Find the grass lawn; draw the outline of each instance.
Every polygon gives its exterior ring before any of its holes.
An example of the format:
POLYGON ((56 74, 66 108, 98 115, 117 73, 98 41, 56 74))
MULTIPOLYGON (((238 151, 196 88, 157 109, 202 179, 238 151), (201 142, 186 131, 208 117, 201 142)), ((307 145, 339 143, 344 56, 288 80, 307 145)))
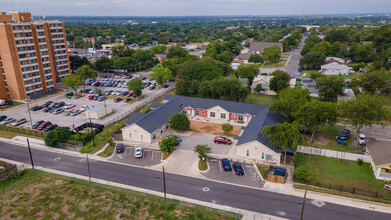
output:
POLYGON ((297 153, 296 164, 296 168, 303 166, 308 167, 309 175, 312 183, 318 181, 324 184, 328 184, 330 183, 344 186, 345 187, 361 189, 363 190, 376 192, 378 190, 385 194, 391 196, 391 192, 383 188, 387 182, 376 179, 370 167, 370 163, 363 163, 362 165, 358 165, 357 161, 352 161, 334 158, 320 156, 307 154, 297 153))
POLYGON ((206 161, 207 160, 199 160, 198 164, 198 168, 200 171, 204 171, 208 169, 208 165, 206 161))
POLYGON ((112 133, 113 133, 124 125, 127 120, 127 118, 124 119, 108 127, 104 127, 103 131, 95 136, 95 148, 93 145, 92 141, 91 141, 88 143, 82 148, 80 150, 81 153, 91 153, 91 154, 95 153, 101 149, 110 141, 112 137, 111 138, 112 133))
POLYGON ((257 167, 262 176, 264 180, 266 180, 268 175, 269 166, 265 165, 257 165, 257 167))
POLYGON ((270 95, 258 94, 250 93, 252 94, 248 94, 244 101, 246 103, 252 103, 257 104, 270 105, 275 101, 277 100, 277 96, 275 95, 270 95))
MULTIPOLYGON (((22 133, 12 132, 13 131, 0 130, 0 137, 10 139, 16 136, 22 136, 32 138, 39 139, 43 140, 44 138, 45 137, 32 135, 22 133)), ((38 133, 38 131, 33 131, 36 132, 38 133)), ((42 134, 45 135, 47 134, 42 134)))
POLYGON ((152 103, 150 103, 145 105, 141 107, 140 107, 135 110, 136 112, 145 113, 149 112, 150 111, 150 107, 152 103))
POLYGON ((310 134, 304 136, 304 138, 301 143, 301 145, 307 146, 324 149, 337 150, 335 151, 350 152, 352 153, 357 152, 361 152, 360 150, 356 149, 355 150, 354 141, 356 138, 353 134, 347 141, 347 145, 339 144, 337 142, 335 138, 339 133, 341 130, 345 128, 345 126, 338 125, 330 126, 326 125, 319 128, 319 131, 315 134, 314 139, 312 143, 308 143, 310 138, 310 134))
POLYGON ((18 178, 10 179, 0 182, 0 215, 2 219, 236 219, 241 216, 234 213, 223 211, 170 199, 164 200, 163 198, 147 194, 119 188, 93 183, 90 184, 86 181, 47 173, 40 171, 27 170, 18 178))
POLYGON ((112 156, 113 152, 114 152, 115 144, 116 143, 110 143, 110 145, 102 152, 98 154, 98 156, 107 158, 111 156, 112 156))
POLYGON ((26 103, 15 101, 13 101, 13 105, 10 105, 6 107, 0 109, 0 111, 6 110, 11 108, 25 104, 26 103))

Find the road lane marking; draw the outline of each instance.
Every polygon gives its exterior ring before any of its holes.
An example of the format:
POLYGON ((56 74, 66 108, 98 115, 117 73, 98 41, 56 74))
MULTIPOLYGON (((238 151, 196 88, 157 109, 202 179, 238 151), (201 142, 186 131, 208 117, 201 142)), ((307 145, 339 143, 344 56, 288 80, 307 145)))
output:
POLYGON ((221 163, 219 163, 220 170, 222 173, 222 167, 221 163))
POLYGON ((84 162, 86 160, 83 158, 79 160, 81 161, 79 162, 84 162))
POLYGON ((153 160, 154 156, 154 149, 152 152, 151 160, 153 160))
POLYGON ((202 191, 207 192, 211 189, 208 187, 204 187, 203 186, 202 191))
POLYGON ((54 158, 55 161, 58 161, 62 159, 59 157, 54 158))

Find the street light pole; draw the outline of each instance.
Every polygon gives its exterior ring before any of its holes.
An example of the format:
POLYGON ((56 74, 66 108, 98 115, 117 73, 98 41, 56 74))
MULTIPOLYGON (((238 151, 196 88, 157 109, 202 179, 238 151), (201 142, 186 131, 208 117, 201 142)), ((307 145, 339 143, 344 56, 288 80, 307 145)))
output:
POLYGON ((166 201, 166 187, 165 178, 165 174, 164 165, 163 168, 163 179, 164 193, 164 198, 166 201))
POLYGON ((30 146, 28 137, 27 140, 27 141, 29 153, 30 158, 32 167, 32 169, 34 169, 34 165, 32 155, 30 146))
POLYGON ((301 218, 299 219, 303 220, 304 209, 305 205, 307 191, 306 189, 305 192, 302 205, 301 218))
POLYGON ((94 136, 95 138, 94 132, 92 128, 92 124, 91 117, 89 117, 90 121, 90 127, 93 137, 92 141, 93 143, 94 148, 95 147, 94 136))
POLYGON ((31 116, 29 105, 29 103, 27 103, 28 112, 30 121, 31 129, 33 129, 32 121, 31 116))

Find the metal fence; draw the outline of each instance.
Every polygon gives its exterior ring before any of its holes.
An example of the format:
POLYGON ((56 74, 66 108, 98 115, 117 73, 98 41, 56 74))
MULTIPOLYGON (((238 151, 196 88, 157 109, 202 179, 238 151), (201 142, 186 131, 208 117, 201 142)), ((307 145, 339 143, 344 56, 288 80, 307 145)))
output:
POLYGON ((133 105, 129 110, 119 115, 113 119, 103 124, 106 126, 109 126, 127 117, 137 109, 142 107, 151 102, 157 99, 162 97, 175 89, 175 86, 173 84, 172 86, 167 89, 167 90, 162 91, 159 93, 145 99, 141 100, 137 105, 133 105))

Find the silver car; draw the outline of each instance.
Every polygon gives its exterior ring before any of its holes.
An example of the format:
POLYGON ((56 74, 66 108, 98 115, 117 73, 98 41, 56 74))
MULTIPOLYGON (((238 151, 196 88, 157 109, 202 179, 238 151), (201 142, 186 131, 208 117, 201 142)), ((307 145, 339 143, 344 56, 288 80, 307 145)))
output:
POLYGON ((52 113, 55 115, 59 114, 65 111, 63 110, 65 109, 60 108, 56 108, 58 109, 55 109, 52 113))
POLYGON ((143 149, 141 147, 137 147, 136 149, 135 147, 134 153, 134 157, 137 158, 142 158, 143 156, 143 149))
POLYGON ((24 118, 17 120, 11 123, 10 125, 14 126, 18 126, 27 122, 28 121, 24 118))

